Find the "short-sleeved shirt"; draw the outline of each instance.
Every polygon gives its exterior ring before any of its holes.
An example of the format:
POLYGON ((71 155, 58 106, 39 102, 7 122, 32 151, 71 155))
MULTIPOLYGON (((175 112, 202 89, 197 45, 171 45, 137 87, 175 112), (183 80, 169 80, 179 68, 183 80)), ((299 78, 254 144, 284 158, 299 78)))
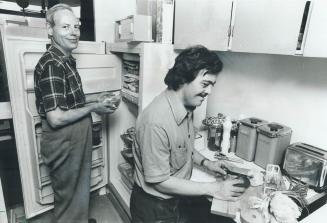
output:
POLYGON ((192 155, 194 146, 194 137, 193 112, 188 112, 181 101, 178 97, 175 91, 167 89, 153 100, 138 117, 136 124, 136 138, 133 146, 133 150, 135 162, 135 167, 134 178, 136 183, 147 193, 162 199, 167 199, 173 196, 165 194, 158 191, 153 187, 153 183, 159 183, 169 179, 170 176, 185 179, 190 179, 192 173, 193 163, 192 155))
POLYGON ((37 110, 41 117, 45 117, 45 113, 54 110, 58 107, 63 110, 67 110, 76 108, 83 107, 85 103, 85 97, 82 86, 81 79, 77 71, 75 59, 71 56, 65 56, 63 52, 53 45, 52 44, 39 60, 34 72, 34 84, 37 110))

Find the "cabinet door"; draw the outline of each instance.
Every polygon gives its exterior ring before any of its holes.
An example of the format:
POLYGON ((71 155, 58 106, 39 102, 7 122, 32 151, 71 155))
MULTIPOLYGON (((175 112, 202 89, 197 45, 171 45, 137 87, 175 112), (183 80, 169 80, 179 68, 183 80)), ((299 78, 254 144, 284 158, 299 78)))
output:
POLYGON ((326 28, 327 20, 327 1, 325 0, 315 0, 311 2, 312 6, 312 10, 310 20, 309 19, 308 31, 305 44, 304 47, 304 51, 303 55, 309 57, 327 57, 327 26, 326 28))
POLYGON ((231 51, 258 53, 285 54, 288 55, 294 55, 296 50, 299 33, 306 1, 302 0, 237 0, 236 4, 233 30, 232 34, 231 51))
POLYGON ((175 19, 174 42, 174 47, 178 49, 182 49, 192 45, 201 44, 212 50, 226 51, 228 47, 228 36, 230 24, 232 4, 232 0, 178 0, 175 4, 175 19))

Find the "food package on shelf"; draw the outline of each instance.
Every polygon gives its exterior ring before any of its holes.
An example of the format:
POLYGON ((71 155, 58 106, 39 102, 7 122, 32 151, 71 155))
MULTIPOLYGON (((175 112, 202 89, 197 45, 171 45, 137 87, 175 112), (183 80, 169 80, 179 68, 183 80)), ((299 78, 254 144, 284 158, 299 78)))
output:
POLYGON ((131 191, 132 188, 134 183, 134 179, 133 176, 134 170, 132 166, 128 163, 123 163, 118 165, 118 168, 121 174, 121 178, 122 180, 125 184, 131 191))

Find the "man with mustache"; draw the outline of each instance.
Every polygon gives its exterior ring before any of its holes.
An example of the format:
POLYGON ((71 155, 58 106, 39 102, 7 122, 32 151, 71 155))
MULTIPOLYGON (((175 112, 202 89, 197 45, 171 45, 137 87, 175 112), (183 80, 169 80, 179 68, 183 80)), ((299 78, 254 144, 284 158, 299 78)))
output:
MULTIPOLYGON (((168 87, 147 106, 138 117, 136 124, 136 136, 133 145, 133 151, 135 162, 134 177, 135 181, 130 202, 130 209, 133 222, 187 222, 191 221, 185 213, 190 212, 188 198, 198 196, 213 197, 226 200, 234 200, 244 192, 244 188, 233 186, 243 181, 236 179, 229 179, 220 182, 202 183, 190 181, 193 165, 195 163, 212 171, 225 175, 226 173, 223 168, 228 166, 223 161, 210 161, 203 156, 194 149, 193 110, 203 102, 206 96, 210 94, 213 86, 216 82, 216 78, 223 66, 217 54, 200 45, 183 50, 177 57, 174 65, 167 74, 164 81, 168 87)), ((204 222, 197 219, 193 218, 193 222, 204 222)))
POLYGON ((83 90, 81 79, 76 68, 76 62, 72 55, 72 51, 77 48, 80 35, 80 22, 68 5, 62 4, 57 4, 48 10, 46 16, 48 34, 51 39, 51 45, 40 59, 35 68, 34 77, 36 104, 39 114, 42 120, 42 127, 41 150, 42 157, 49 170, 51 182, 54 193, 54 217, 51 222, 64 223, 80 223, 95 222, 95 220, 88 221, 91 168, 92 144, 92 121, 90 113, 95 112, 101 114, 106 114, 111 113, 116 109, 103 102, 97 102, 97 97, 85 97, 83 90))

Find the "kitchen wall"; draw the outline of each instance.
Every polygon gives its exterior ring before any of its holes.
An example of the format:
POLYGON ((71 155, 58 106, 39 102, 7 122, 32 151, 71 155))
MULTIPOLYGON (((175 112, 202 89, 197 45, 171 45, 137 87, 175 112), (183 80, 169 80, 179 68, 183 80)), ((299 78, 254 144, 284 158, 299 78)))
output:
POLYGON ((313 58, 306 58, 291 56, 237 53, 225 52, 220 54, 222 60, 224 64, 224 69, 219 76, 216 84, 211 94, 208 99, 207 115, 212 116, 220 112, 235 118, 252 116, 287 125, 293 129, 292 142, 303 142, 320 147, 327 150, 327 59, 313 58))

